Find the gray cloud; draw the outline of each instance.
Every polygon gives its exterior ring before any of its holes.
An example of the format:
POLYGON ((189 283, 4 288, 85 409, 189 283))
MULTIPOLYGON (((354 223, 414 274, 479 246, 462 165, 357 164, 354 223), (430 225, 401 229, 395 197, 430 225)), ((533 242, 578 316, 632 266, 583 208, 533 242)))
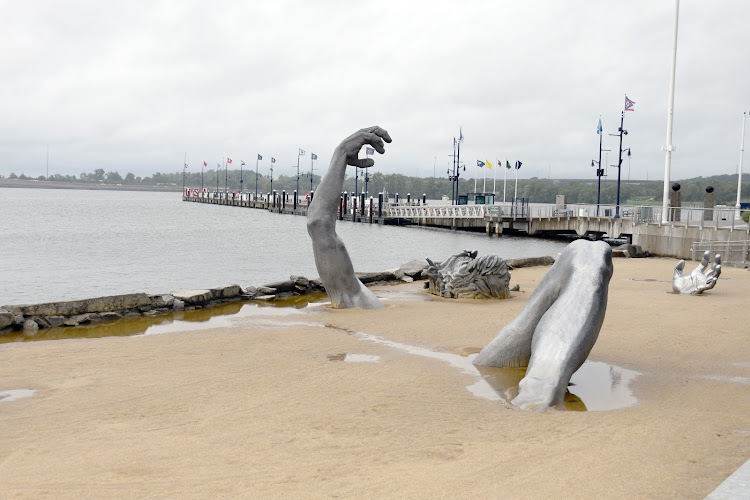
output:
MULTIPOLYGON (((377 160, 377 170, 425 175, 444 174, 460 125, 467 137, 461 152, 471 172, 476 159, 524 161, 521 176, 594 177, 590 162, 598 153, 597 120, 601 114, 606 134, 616 132, 626 92, 636 103, 635 112, 625 114, 626 146, 633 149, 631 178, 662 178, 669 74, 674 2, 552 2, 442 1, 359 2, 327 1, 227 2, 211 5, 195 1, 129 2, 125 4, 81 0, 77 2, 5 2, 0 23, 6 42, 0 46, 0 117, 0 173, 44 174, 47 143, 50 147, 50 172, 74 174, 99 168, 143 175, 180 170, 185 152, 191 169, 199 169, 205 159, 212 167, 222 153, 251 164, 258 153, 264 155, 263 171, 272 155, 278 159, 276 173, 291 173, 298 147, 318 154, 320 166, 325 166, 336 143, 354 129, 376 123, 388 129, 395 140, 377 160)), ((742 47, 750 46, 749 3, 724 0, 709 3, 687 0, 681 2, 674 137, 673 178, 736 172, 742 111, 750 111, 749 73, 742 47)), ((605 134, 605 148, 616 149, 618 140, 605 134)), ((616 163, 616 154, 609 153, 609 164, 616 163)))

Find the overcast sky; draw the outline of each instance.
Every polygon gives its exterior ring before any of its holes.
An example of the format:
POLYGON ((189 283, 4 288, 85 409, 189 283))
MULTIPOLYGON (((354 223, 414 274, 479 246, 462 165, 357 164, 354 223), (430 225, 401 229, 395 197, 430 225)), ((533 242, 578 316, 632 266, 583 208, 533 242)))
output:
MULTIPOLYGON (((309 171, 311 151, 318 155, 316 167, 326 168, 335 144, 355 130, 377 123, 388 130, 394 140, 376 160, 375 171, 445 177, 455 137, 462 126, 465 139, 460 156, 471 176, 477 159, 523 161, 520 177, 586 178, 596 176, 590 161, 598 156, 597 122, 601 114, 609 165, 617 162, 618 138, 607 135, 617 132, 625 94, 636 103, 634 112, 625 112, 625 148, 632 148, 631 164, 623 160, 623 178, 663 179, 667 106, 675 6, 674 0, 590 1, 387 1, 373 2, 288 0, 202 2, 182 0, 112 2, 82 0, 0 1, 0 174, 45 175, 48 144, 50 173, 75 174, 100 168, 139 175, 180 171, 185 153, 190 171, 199 171, 204 160, 212 169, 223 154, 254 169, 256 156, 261 153, 260 172, 267 173, 272 155, 277 161, 274 175, 294 173, 299 147, 307 152, 301 167, 309 171)), ((680 7, 673 142, 672 179, 737 172, 743 111, 750 111, 750 2, 744 0, 682 1, 680 7)))

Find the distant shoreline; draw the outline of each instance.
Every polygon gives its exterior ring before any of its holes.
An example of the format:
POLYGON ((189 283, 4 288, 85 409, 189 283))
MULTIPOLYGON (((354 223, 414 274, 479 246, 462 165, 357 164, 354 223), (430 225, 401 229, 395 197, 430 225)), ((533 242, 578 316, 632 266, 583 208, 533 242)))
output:
POLYGON ((181 186, 161 186, 114 184, 103 184, 72 182, 47 181, 0 178, 0 188, 24 188, 47 189, 91 190, 126 191, 166 192, 181 192, 181 186))

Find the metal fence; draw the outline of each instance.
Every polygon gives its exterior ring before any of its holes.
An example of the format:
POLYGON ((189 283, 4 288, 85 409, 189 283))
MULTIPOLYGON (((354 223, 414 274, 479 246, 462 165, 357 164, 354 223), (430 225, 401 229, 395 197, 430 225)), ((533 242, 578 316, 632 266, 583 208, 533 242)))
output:
POLYGON ((744 267, 750 265, 750 239, 742 241, 709 241, 693 242, 691 246, 691 256, 692 260, 696 261, 701 259, 705 251, 709 251, 711 255, 718 253, 722 255, 722 264, 739 267, 744 267))

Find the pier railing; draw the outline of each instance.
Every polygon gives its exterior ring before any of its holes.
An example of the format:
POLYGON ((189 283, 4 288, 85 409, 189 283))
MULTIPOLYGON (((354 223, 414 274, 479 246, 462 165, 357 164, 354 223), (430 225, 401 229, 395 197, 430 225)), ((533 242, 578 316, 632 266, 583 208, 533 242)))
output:
POLYGON ((431 218, 436 219, 459 218, 465 219, 470 218, 483 219, 485 216, 485 209, 486 205, 444 205, 408 206, 392 205, 387 207, 386 212, 387 216, 391 218, 431 218))
POLYGON ((722 257, 722 264, 740 267, 744 267, 750 264, 750 240, 743 241, 709 241, 693 242, 690 249, 693 261, 701 260, 704 252, 708 250, 713 257, 713 253, 720 253, 722 257))

